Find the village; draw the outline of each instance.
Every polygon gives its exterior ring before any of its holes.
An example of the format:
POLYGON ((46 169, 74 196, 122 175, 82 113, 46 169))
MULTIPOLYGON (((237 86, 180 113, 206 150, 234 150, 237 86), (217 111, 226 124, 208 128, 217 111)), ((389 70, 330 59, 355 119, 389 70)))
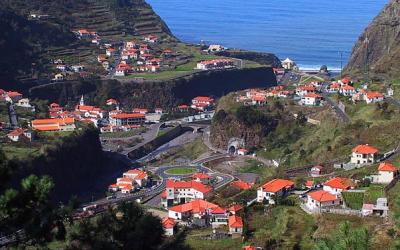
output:
MULTIPOLYGON (((149 192, 156 193, 160 199, 150 207, 163 212, 162 221, 166 236, 173 236, 181 226, 196 230, 200 228, 211 229, 207 235, 210 239, 241 238, 245 233, 248 222, 245 214, 248 208, 261 206, 265 214, 274 207, 284 204, 294 204, 307 214, 315 215, 326 214, 335 214, 339 216, 377 217, 387 220, 390 212, 388 198, 386 194, 398 181, 398 167, 390 161, 394 155, 398 153, 398 148, 384 152, 373 145, 360 144, 347 153, 344 161, 333 164, 333 169, 320 165, 310 166, 302 176, 302 182, 291 178, 272 178, 260 182, 259 177, 241 178, 203 166, 205 162, 199 165, 193 164, 188 168, 195 169, 194 173, 172 174, 167 170, 158 176, 158 172, 144 166, 128 170, 109 185, 107 200, 114 201, 137 194, 149 192), (214 199, 230 188, 238 190, 237 194, 247 193, 244 199, 214 199), (372 172, 356 178, 348 178, 345 172, 374 167, 372 172)), ((35 141, 35 133, 40 132, 52 133, 76 131, 85 123, 98 128, 102 135, 146 129, 149 125, 164 123, 163 115, 173 112, 181 113, 180 122, 194 122, 197 116, 213 113, 218 101, 212 96, 198 96, 193 98, 190 103, 178 105, 170 110, 156 108, 151 110, 145 107, 137 107, 130 110, 124 109, 117 99, 111 98, 104 103, 103 108, 87 105, 83 94, 73 110, 55 103, 48 104, 47 118, 38 118, 34 117, 23 126, 18 123, 16 115, 12 115, 14 106, 34 112, 36 107, 31 104, 29 99, 17 92, 0 90, 1 102, 8 106, 10 124, 2 122, 2 131, 9 131, 6 135, 10 144, 23 140, 35 141)), ((240 91, 234 94, 234 101, 240 105, 262 108, 277 100, 289 101, 307 115, 307 122, 317 125, 321 122, 308 115, 319 109, 331 109, 341 119, 346 119, 346 106, 362 103, 368 105, 377 104, 393 96, 394 89, 390 86, 380 87, 381 93, 376 87, 354 81, 349 76, 336 80, 327 80, 320 77, 306 74, 295 84, 282 83, 277 86, 266 89, 252 89, 240 91)), ((122 48, 122 57, 132 53, 137 56, 128 57, 119 63, 115 72, 115 76, 126 76, 132 72, 132 64, 137 63, 143 50, 144 55, 150 52, 141 45, 127 42, 122 48)), ((232 60, 221 59, 198 63, 197 68, 202 70, 234 68, 232 60)), ((248 159, 259 159, 251 149, 244 146, 228 152, 229 157, 248 159)), ((283 69, 274 69, 278 77, 296 69, 292 61, 286 60, 282 62, 283 69)), ((149 70, 155 72, 161 65, 152 58, 152 64, 144 64, 149 70)), ((156 43, 157 39, 153 37, 145 40, 150 43, 156 43)), ((279 168, 278 164, 264 167, 279 168)), ((90 211, 93 205, 89 205, 86 211, 90 211)), ((252 245, 245 249, 257 249, 252 245)), ((112 50, 106 55, 112 57, 112 50)))
POLYGON ((243 65, 242 60, 214 56, 214 53, 222 51, 226 48, 220 45, 209 45, 206 49, 196 51, 195 62, 190 56, 186 55, 187 48, 181 46, 182 51, 175 51, 169 47, 170 42, 162 38, 155 35, 150 35, 125 41, 110 41, 102 39, 100 35, 96 32, 85 29, 72 30, 77 39, 89 43, 93 46, 97 46, 97 50, 102 52, 97 55, 96 61, 96 65, 87 65, 79 60, 78 64, 69 64, 62 58, 57 58, 53 60, 53 65, 55 72, 51 82, 60 82, 72 79, 77 76, 83 78, 88 78, 93 77, 93 66, 102 68, 104 72, 104 77, 113 79, 115 77, 121 79, 127 78, 155 77, 161 72, 172 76, 176 73, 177 77, 181 73, 192 73, 197 71, 212 70, 223 70, 231 68, 239 68, 243 65))

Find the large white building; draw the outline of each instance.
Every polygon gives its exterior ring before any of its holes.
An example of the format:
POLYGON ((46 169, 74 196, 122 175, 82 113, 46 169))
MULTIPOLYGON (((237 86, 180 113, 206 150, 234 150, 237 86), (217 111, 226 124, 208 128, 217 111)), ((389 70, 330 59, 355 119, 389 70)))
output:
POLYGON ((181 181, 167 180, 166 186, 166 190, 162 194, 162 205, 166 208, 171 206, 175 204, 183 203, 187 203, 195 199, 204 199, 212 190, 212 188, 207 186, 200 182, 196 181, 181 181))
POLYGON ((110 125, 115 126, 120 126, 129 125, 140 124, 144 123, 146 119, 144 114, 136 113, 119 113, 111 115, 110 115, 109 119, 110 125))

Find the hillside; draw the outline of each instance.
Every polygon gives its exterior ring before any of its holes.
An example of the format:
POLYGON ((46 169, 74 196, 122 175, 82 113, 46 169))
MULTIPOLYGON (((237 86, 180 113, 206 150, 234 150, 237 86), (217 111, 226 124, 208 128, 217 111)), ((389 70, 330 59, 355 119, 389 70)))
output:
POLYGON ((47 67, 50 60, 58 57, 69 58, 71 62, 86 61, 97 52, 97 48, 84 41, 77 40, 71 31, 82 28, 97 32, 105 40, 120 41, 131 37, 152 34, 171 36, 169 29, 144 0, 100 0, 66 1, 56 0, 51 2, 40 0, 26 1, 19 0, 15 1, 2 1, 0 8, 0 32, 5 35, 0 40, 0 48, 3 53, 0 62, 0 88, 8 88, 15 87, 14 82, 30 83, 34 80, 46 78, 49 71, 47 67), (49 15, 44 18, 37 19, 29 17, 32 14, 49 15))
POLYGON ((400 8, 400 1, 396 0, 390 0, 389 4, 381 12, 366 29, 355 45, 349 62, 345 69, 347 73, 359 74, 364 72, 366 68, 370 68, 371 73, 377 75, 383 75, 390 78, 395 78, 400 76, 400 67, 398 63, 400 60, 400 20, 399 16, 400 8))

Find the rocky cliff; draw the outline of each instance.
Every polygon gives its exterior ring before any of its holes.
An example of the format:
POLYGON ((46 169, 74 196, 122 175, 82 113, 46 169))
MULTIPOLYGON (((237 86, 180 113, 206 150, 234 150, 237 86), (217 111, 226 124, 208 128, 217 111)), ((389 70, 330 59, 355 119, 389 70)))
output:
POLYGON ((398 63, 400 60, 400 0, 391 0, 385 7, 380 14, 376 17, 359 38, 354 48, 348 64, 344 70, 348 73, 358 74, 365 73, 368 67, 372 75, 381 76, 392 78, 400 76, 400 64, 398 63))

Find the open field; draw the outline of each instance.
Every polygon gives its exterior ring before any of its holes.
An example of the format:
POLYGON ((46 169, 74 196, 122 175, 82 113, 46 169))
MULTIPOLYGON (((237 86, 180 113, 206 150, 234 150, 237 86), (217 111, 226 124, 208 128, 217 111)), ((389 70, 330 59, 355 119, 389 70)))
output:
POLYGON ((178 167, 180 168, 175 168, 166 170, 165 172, 166 174, 175 175, 177 175, 192 174, 198 171, 194 168, 186 167, 178 167))

